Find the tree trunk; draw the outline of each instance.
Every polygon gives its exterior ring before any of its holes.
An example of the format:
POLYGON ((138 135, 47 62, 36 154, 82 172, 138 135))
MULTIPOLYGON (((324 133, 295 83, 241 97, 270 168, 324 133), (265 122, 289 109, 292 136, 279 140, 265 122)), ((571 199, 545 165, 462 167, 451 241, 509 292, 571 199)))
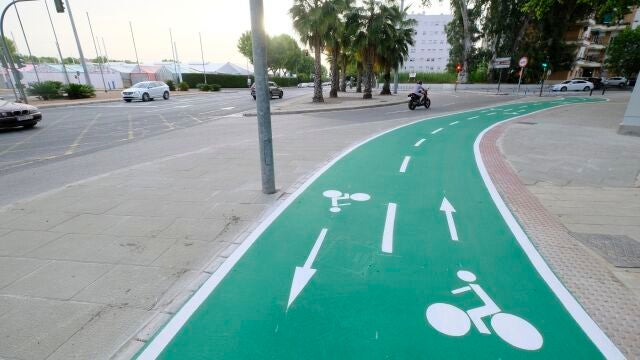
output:
POLYGON ((512 51, 512 55, 518 59, 521 57, 517 53, 519 49, 519 46, 529 26, 530 19, 529 15, 526 15, 521 27, 520 28, 517 35, 513 45, 512 51))
POLYGON ((314 68, 314 90, 313 103, 320 103, 324 102, 322 90, 321 65, 321 46, 320 41, 316 41, 314 48, 314 55, 315 59, 314 68))
POLYGON ((467 83, 469 76, 468 72, 469 70, 469 63, 471 52, 472 45, 470 23, 468 11, 467 0, 456 0, 459 6, 459 11, 460 9, 463 25, 463 66, 462 70, 459 75, 459 83, 467 83))
POLYGON ((346 60, 346 56, 343 52, 340 57, 341 59, 341 76, 340 91, 342 92, 346 92, 346 70, 347 72, 346 65, 347 67, 346 60))
POLYGON ((391 75, 391 67, 385 67, 384 78, 384 82, 382 90, 379 95, 391 95, 390 85, 391 75))
POLYGON ((358 62, 357 65, 357 72, 358 70, 357 77, 357 82, 356 93, 360 93, 362 92, 363 72, 363 66, 361 62, 358 62))
POLYGON ((368 50, 364 60, 364 86, 363 99, 372 99, 373 67, 373 50, 368 50))
POLYGON ((330 98, 336 98, 338 97, 337 93, 339 88, 339 70, 338 61, 339 49, 334 48, 331 54, 332 61, 331 62, 331 81, 330 98))

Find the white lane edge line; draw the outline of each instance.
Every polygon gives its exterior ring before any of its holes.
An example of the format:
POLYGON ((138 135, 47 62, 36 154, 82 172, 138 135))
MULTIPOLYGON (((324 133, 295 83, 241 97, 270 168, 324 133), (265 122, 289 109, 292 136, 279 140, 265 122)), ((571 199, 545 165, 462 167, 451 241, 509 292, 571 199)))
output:
POLYGON ((400 168, 399 171, 401 173, 405 173, 408 166, 409 162, 411 158, 411 156, 405 156, 402 163, 400 168))
MULTIPOLYGON (((411 122, 384 131, 348 148, 322 167, 288 197, 274 207, 271 212, 262 219, 258 219, 259 224, 242 242, 236 249, 202 285, 193 295, 157 333, 140 354, 138 359, 156 359, 191 316, 215 289, 247 251, 264 232, 278 217, 283 212, 310 186, 332 166, 358 148, 369 142, 399 129, 410 126, 423 121, 476 111, 482 111, 482 107, 474 109, 448 113, 411 122)), ((553 105, 548 108, 535 111, 539 112, 562 106, 575 105, 574 103, 559 105, 553 105)), ((603 333, 606 340, 610 342, 614 349, 619 352, 603 333)), ((514 120, 516 117, 504 121, 514 120)))
POLYGON ((383 234, 381 250, 386 253, 393 253, 393 235, 394 231, 395 219, 397 204, 393 203, 389 203, 387 209, 386 217, 385 222, 383 234))
MULTIPOLYGON (((474 143, 474 155, 476 163, 484 183, 502 217, 536 270, 573 318, 607 359, 623 359, 626 358, 565 287, 553 272, 532 243, 507 206, 498 192, 487 171, 479 149, 480 143, 484 135, 493 128, 505 122, 513 120, 525 115, 521 115, 516 117, 498 122, 483 130, 477 137, 474 143)), ((526 114, 527 116, 535 113, 562 106, 572 105, 574 104, 564 104, 526 114)))
POLYGON ((421 139, 414 144, 415 147, 419 147, 424 141, 427 141, 425 140, 427 139, 423 138, 421 139))
POLYGON ((440 129, 437 129, 431 132, 431 134, 435 134, 443 130, 443 128, 438 128, 440 129))

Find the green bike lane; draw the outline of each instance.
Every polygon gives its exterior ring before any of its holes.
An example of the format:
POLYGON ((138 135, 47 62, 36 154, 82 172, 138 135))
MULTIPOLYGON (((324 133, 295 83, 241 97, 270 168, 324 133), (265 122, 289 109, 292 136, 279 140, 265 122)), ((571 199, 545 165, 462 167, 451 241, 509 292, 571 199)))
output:
POLYGON ((587 98, 568 98, 559 100, 509 104, 428 119, 389 131, 360 145, 320 171, 266 220, 198 291, 140 353, 138 358, 189 359, 312 359, 347 358, 370 359, 461 358, 623 358, 621 354, 549 270, 496 195, 478 158, 477 136, 494 123, 552 107, 595 100, 587 98))

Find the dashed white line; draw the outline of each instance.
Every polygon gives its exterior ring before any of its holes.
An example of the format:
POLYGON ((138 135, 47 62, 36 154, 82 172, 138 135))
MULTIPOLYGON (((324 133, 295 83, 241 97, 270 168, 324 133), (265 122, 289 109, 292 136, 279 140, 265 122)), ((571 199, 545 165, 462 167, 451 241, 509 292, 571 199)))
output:
POLYGON ((498 113, 495 112, 491 112, 493 113, 489 113, 486 115, 494 115, 498 113))
POLYGON ((416 147, 418 147, 425 141, 427 140, 423 138, 424 139, 421 139, 413 145, 416 147))
POLYGON ((450 125, 454 125, 459 123, 459 121, 455 121, 449 124, 450 125))
POLYGON ((478 116, 473 116, 466 119, 470 120, 480 117, 478 116))
POLYGON ((504 109, 505 112, 508 111, 514 110, 511 108, 508 109, 504 109))
POLYGON ((76 149, 79 145, 81 141, 88 131, 95 123, 101 115, 101 113, 98 113, 94 119, 87 125, 75 140, 74 142, 68 149, 65 153, 65 155, 70 155, 74 153, 76 149))
POLYGON ((408 164, 411 158, 410 156, 405 156, 403 161, 399 170, 400 171, 398 172, 405 173, 408 166, 408 164))
POLYGON ((233 106, 229 107, 226 107, 220 109, 222 110, 230 110, 236 108, 233 106))
POLYGON ((384 229, 383 234, 382 245, 381 247, 383 252, 388 253, 393 253, 393 237, 395 218, 396 211, 397 205, 394 203, 389 203, 388 206, 386 216, 384 229))
POLYGON ((431 134, 435 134, 443 130, 443 128, 438 128, 440 129, 437 129, 431 132, 431 134))

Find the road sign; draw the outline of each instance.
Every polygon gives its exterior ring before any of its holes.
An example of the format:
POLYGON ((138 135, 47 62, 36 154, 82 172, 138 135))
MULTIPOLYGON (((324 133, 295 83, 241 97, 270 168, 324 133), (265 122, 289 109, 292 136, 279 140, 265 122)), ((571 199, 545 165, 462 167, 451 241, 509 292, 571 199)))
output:
POLYGON ((511 61, 511 57, 503 57, 501 58, 496 58, 493 63, 493 68, 497 69, 508 68, 510 67, 511 61))
POLYGON ((235 359, 314 359, 521 358, 562 358, 569 354, 576 359, 624 358, 620 352, 554 275, 500 197, 485 168, 478 146, 487 128, 509 119, 564 104, 595 102, 601 99, 571 97, 557 100, 523 103, 516 113, 513 104, 459 113, 410 124, 377 136, 336 159, 299 188, 254 231, 140 353, 139 360, 206 358, 235 359))
POLYGON ((528 63, 528 59, 525 55, 524 57, 520 58, 519 62, 519 66, 522 67, 526 67, 528 63))

